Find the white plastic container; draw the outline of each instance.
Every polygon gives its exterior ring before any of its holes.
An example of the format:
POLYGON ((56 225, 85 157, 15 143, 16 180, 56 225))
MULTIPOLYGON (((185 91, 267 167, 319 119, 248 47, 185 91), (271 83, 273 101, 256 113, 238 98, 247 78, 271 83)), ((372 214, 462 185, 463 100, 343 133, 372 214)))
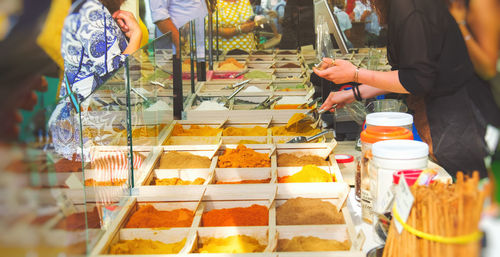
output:
POLYGON ((393 173, 402 170, 423 169, 427 168, 429 149, 427 144, 419 141, 407 140, 387 140, 374 143, 372 147, 373 159, 370 163, 369 167, 370 171, 370 189, 373 199, 373 210, 376 212, 383 212, 385 208, 384 196, 389 191, 393 181, 393 173))
POLYGON ((413 116, 411 114, 399 112, 374 112, 376 113, 371 113, 366 116, 366 127, 373 126, 389 126, 402 127, 406 128, 411 131, 412 131, 413 120, 413 116))

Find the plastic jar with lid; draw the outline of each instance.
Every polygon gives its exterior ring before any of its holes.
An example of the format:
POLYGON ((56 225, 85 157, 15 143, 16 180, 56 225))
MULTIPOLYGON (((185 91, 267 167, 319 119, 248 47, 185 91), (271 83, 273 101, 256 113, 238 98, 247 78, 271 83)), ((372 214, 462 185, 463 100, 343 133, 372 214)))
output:
POLYGON ((380 141, 402 139, 411 140, 413 139, 413 135, 411 131, 402 127, 395 127, 374 126, 368 127, 362 132, 360 137, 362 145, 361 162, 360 166, 359 174, 356 174, 356 195, 360 198, 362 210, 362 218, 365 222, 370 223, 372 222, 372 198, 370 188, 370 176, 368 168, 368 163, 372 156, 371 149, 373 144, 380 141))
POLYGON ((370 181, 370 191, 373 198, 373 211, 380 213, 385 211, 387 205, 385 196, 390 189, 394 179, 394 173, 403 170, 421 170, 427 168, 428 160, 429 148, 427 144, 419 141, 407 140, 388 140, 374 143, 372 149, 373 158, 369 165, 370 181))
POLYGON ((374 113, 371 113, 366 116, 366 127, 375 126, 384 126, 403 127, 411 131, 413 126, 413 117, 411 114, 399 112, 378 112, 374 113))

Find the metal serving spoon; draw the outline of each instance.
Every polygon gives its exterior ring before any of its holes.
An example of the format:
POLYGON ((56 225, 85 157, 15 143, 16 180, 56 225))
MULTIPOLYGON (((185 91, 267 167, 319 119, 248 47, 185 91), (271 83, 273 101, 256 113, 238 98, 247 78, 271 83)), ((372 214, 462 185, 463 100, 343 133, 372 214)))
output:
POLYGON ((294 138, 288 141, 287 143, 306 143, 314 140, 330 132, 331 131, 326 130, 326 131, 321 132, 315 135, 310 137, 300 136, 294 138))

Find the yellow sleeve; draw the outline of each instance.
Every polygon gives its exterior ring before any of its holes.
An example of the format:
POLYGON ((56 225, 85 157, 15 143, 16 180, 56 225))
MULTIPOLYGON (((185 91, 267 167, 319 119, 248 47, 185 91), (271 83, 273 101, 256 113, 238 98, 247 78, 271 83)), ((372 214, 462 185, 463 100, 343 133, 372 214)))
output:
POLYGON ((68 13, 71 6, 71 0, 52 0, 52 1, 48 15, 41 33, 40 34, 37 39, 37 43, 47 54, 59 67, 60 69, 64 69, 64 61, 61 52, 62 32, 64 24, 64 21, 68 13))
POLYGON ((149 34, 148 30, 146 26, 140 18, 138 18, 138 22, 142 32, 142 37, 140 46, 142 47, 148 43, 149 41, 149 34))

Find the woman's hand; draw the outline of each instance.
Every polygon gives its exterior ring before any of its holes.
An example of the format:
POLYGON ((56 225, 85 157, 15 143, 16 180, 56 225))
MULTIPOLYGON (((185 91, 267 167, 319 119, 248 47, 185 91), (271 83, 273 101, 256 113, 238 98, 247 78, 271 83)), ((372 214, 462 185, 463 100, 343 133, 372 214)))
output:
POLYGON ((449 8, 449 10, 453 17, 455 18, 456 22, 460 24, 466 20, 467 13, 466 9, 465 4, 463 1, 459 0, 458 1, 454 1, 450 3, 449 8))
POLYGON ((140 39, 142 36, 142 32, 138 23, 133 14, 127 11, 119 10, 115 12, 112 16, 116 21, 121 29, 129 39, 135 38, 136 39, 140 39))
POLYGON ((344 60, 337 60, 333 61, 332 59, 328 58, 323 58, 323 63, 319 68, 313 68, 313 71, 320 77, 324 78, 337 84, 341 84, 351 82, 353 83, 356 70, 356 68, 351 62, 344 60))
POLYGON ((247 33, 251 32, 255 29, 256 25, 254 21, 248 21, 240 25, 241 27, 241 32, 243 33, 247 33))
POLYGON ((345 106, 347 104, 354 102, 355 100, 354 96, 351 90, 343 90, 341 91, 335 92, 331 92, 325 102, 324 102, 320 108, 320 110, 325 109, 329 109, 335 104, 337 104, 337 108, 341 108, 345 106))

